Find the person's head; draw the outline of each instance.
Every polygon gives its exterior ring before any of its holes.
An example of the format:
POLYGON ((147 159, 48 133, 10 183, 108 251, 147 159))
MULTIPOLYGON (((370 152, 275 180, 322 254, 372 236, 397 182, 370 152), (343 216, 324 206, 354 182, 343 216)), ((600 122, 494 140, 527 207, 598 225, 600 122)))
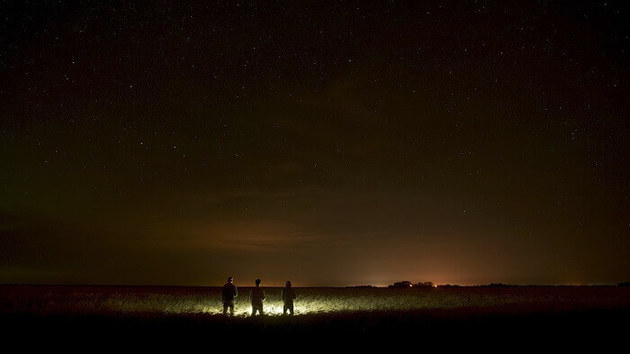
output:
POLYGON ((291 287, 291 281, 286 281, 286 287, 291 287))
POLYGON ((230 283, 234 282, 233 281, 233 277, 231 276, 230 276, 227 278, 227 282, 230 283))
POLYGON ((256 286, 259 286, 261 284, 261 280, 260 279, 256 279, 255 282, 256 286))

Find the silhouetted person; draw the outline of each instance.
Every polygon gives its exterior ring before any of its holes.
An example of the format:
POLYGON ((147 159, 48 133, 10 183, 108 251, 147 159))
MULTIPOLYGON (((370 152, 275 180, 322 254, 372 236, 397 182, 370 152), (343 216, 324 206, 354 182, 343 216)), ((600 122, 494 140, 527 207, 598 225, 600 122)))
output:
POLYGON ((224 316, 226 313, 229 307, 231 317, 234 315, 234 299, 238 296, 238 292, 237 288, 233 283, 233 277, 229 276, 227 279, 227 283, 223 286, 222 294, 223 312, 224 316))
POLYGON ((281 297, 284 304, 283 309, 283 315, 285 315, 287 311, 287 309, 290 313, 290 315, 294 315, 294 304, 293 300, 297 297, 296 296, 295 292, 291 285, 291 281, 286 281, 286 284, 281 293, 281 297))
POLYGON ((264 315, 263 306, 263 302, 265 299, 265 294, 264 290, 260 287, 261 281, 260 279, 255 279, 255 287, 251 291, 250 295, 250 299, 252 306, 252 316, 254 316, 258 310, 260 315, 264 315))

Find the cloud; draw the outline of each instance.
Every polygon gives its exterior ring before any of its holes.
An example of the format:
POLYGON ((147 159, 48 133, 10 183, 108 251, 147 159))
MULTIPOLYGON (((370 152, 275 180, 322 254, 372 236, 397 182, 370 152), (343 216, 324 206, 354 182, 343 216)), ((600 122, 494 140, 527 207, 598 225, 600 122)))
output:
POLYGON ((182 223, 174 220, 171 225, 162 230, 162 235, 171 235, 162 239, 165 241, 157 244, 169 249, 177 248, 190 249, 226 250, 265 252, 271 253, 312 247, 320 238, 309 232, 301 229, 299 226, 286 221, 272 220, 256 220, 247 219, 240 221, 221 221, 209 222, 201 220, 193 222, 182 223))

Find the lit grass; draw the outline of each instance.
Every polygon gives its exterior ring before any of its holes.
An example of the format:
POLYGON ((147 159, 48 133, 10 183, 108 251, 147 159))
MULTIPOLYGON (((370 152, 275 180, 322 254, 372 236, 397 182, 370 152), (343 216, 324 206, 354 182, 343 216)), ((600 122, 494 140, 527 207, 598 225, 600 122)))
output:
MULTIPOLYGON (((439 309, 448 310, 463 308, 506 308, 555 310, 626 307, 630 304, 630 290, 626 288, 608 287, 528 287, 506 288, 469 288, 400 289, 376 288, 296 288, 295 315, 300 315, 348 312, 395 311, 409 311, 439 309)), ((146 313, 218 315, 222 313, 221 292, 220 287, 114 287, 82 286, 78 287, 62 286, 3 286, 0 310, 7 313, 58 314, 146 313)), ((264 304, 265 314, 272 316, 281 316, 283 307, 280 297, 281 288, 265 288, 267 298, 264 304)), ((250 288, 241 287, 235 303, 235 315, 239 317, 250 316, 251 308, 248 299, 250 288)))

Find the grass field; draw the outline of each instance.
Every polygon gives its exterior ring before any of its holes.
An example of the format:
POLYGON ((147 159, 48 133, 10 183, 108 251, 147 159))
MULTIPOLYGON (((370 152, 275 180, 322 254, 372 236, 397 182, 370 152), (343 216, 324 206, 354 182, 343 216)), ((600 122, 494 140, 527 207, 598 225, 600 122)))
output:
POLYGON ((499 288, 477 287, 443 287, 422 289, 354 288, 296 288, 296 317, 281 316, 280 288, 266 288, 265 317, 251 317, 247 300, 249 288, 239 288, 235 318, 221 316, 220 288, 210 287, 18 286, 1 286, 0 308, 5 336, 5 348, 15 352, 38 351, 177 351, 227 352, 232 351, 287 351, 292 352, 405 351, 422 352, 441 351, 528 351, 532 352, 565 351, 624 351, 630 311, 630 287, 513 287, 499 288))

